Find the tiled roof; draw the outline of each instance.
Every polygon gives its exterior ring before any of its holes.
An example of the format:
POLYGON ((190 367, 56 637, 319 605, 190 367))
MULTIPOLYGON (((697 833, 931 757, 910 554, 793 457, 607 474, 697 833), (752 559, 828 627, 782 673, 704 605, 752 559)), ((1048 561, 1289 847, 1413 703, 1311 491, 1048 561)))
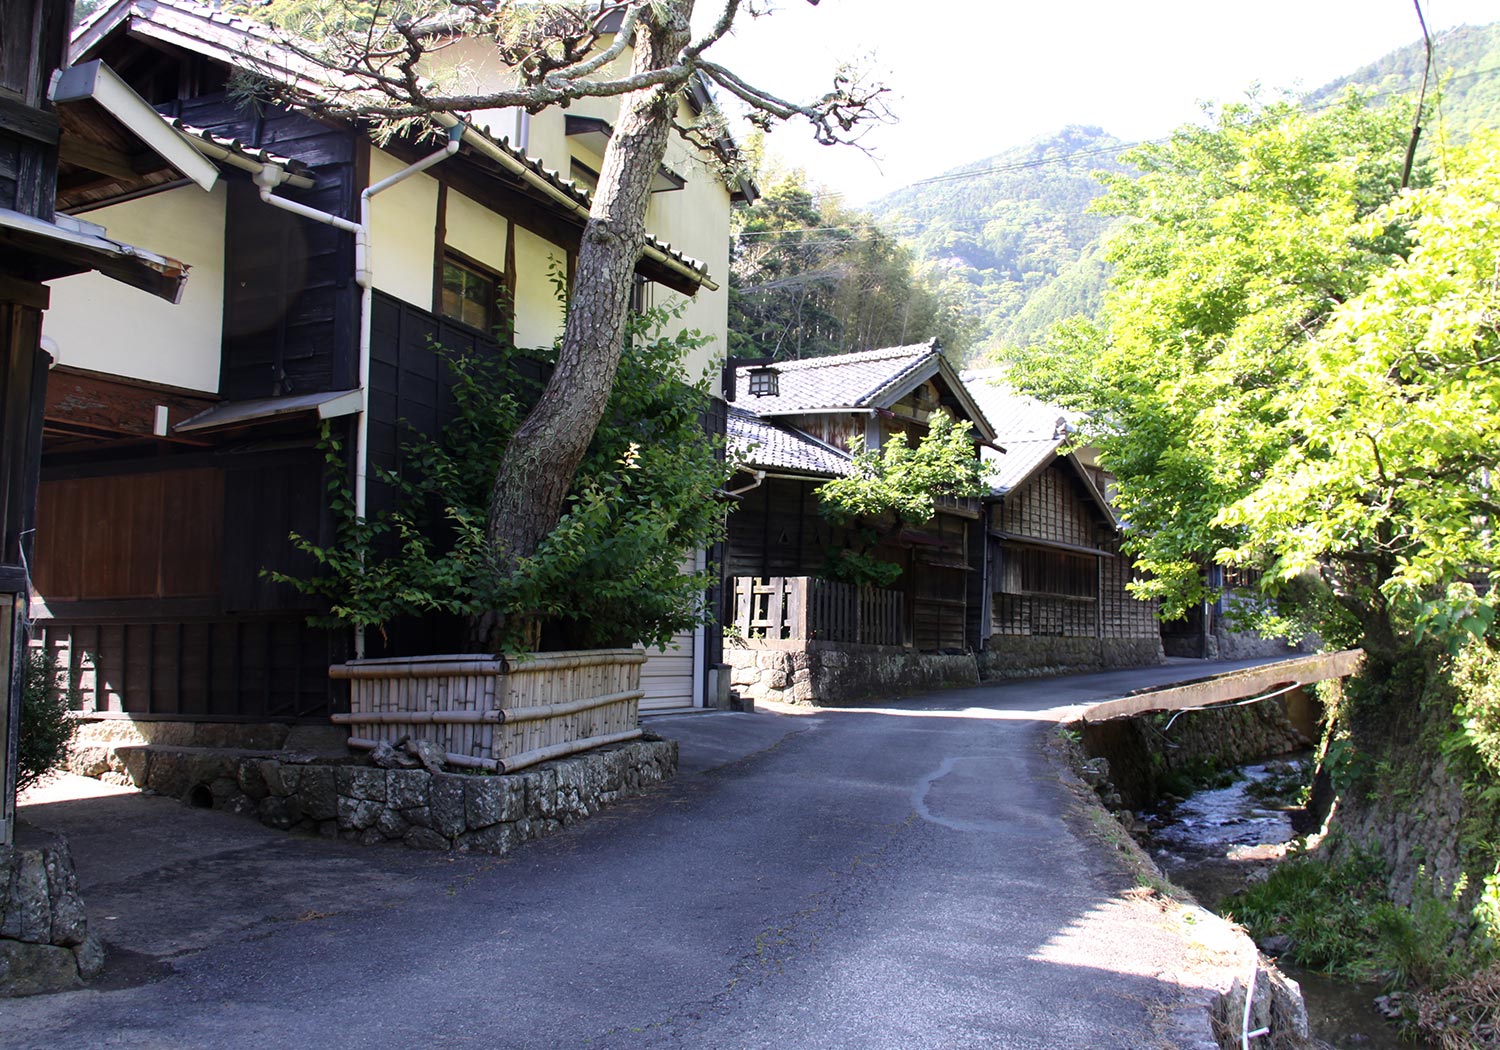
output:
POLYGON ((1032 474, 1049 460, 1056 458, 1064 439, 1059 438, 1021 439, 1006 438, 1003 442, 1004 453, 993 456, 986 454, 986 460, 996 465, 990 480, 992 489, 999 494, 1005 494, 1026 481, 1032 474))
POLYGON ((936 368, 942 353, 935 341, 833 356, 774 362, 778 375, 778 395, 758 397, 749 396, 748 365, 736 370, 736 391, 746 408, 760 416, 784 415, 816 410, 877 407, 884 395, 901 387, 903 383, 928 367, 936 368))
POLYGON ((750 468, 784 470, 830 476, 840 476, 846 473, 852 460, 850 456, 806 435, 768 420, 762 419, 732 404, 727 415, 726 430, 729 453, 750 468))
POLYGON ((1013 443, 1051 438, 1076 421, 1076 415, 1058 407, 1014 391, 1004 383, 1004 368, 966 369, 961 376, 972 397, 980 405, 996 432, 996 442, 1008 448, 1013 443))

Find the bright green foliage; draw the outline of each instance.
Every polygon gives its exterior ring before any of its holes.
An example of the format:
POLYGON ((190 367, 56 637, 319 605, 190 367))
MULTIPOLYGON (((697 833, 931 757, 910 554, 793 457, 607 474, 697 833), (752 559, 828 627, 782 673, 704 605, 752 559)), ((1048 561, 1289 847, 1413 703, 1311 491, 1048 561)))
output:
POLYGON ((29 647, 25 652, 17 773, 17 791, 23 791, 65 764, 71 751, 78 724, 71 717, 72 700, 59 669, 43 649, 29 647))
MULTIPOLYGON (((517 382, 504 363, 452 358, 458 416, 438 440, 414 436, 404 451, 402 472, 384 479, 400 493, 397 511, 364 522, 355 519, 348 488, 339 475, 329 485, 339 520, 339 540, 328 548, 294 537, 320 564, 319 574, 303 579, 275 577, 330 603, 320 624, 379 628, 400 617, 438 613, 473 617, 495 609, 506 615, 506 651, 536 647, 538 635, 549 649, 640 643, 667 646, 673 634, 704 622, 707 573, 682 573, 684 561, 723 536, 723 512, 712 494, 726 479, 726 466, 699 420, 708 396, 704 382, 689 387, 680 362, 701 340, 696 333, 662 334, 669 317, 658 311, 632 323, 632 345, 622 360, 606 414, 577 477, 564 516, 535 553, 505 574, 484 533, 490 485, 507 440, 521 418, 522 405, 506 390, 517 382)), ((333 445, 329 463, 341 472, 343 459, 333 445)))
POLYGON ((1338 582, 1352 600, 1383 611, 1397 629, 1445 637, 1455 648, 1465 636, 1483 636, 1494 621, 1500 554, 1493 531, 1492 476, 1500 441, 1500 140, 1490 138, 1450 155, 1448 173, 1438 186, 1408 193, 1373 215, 1363 231, 1372 238, 1388 227, 1404 227, 1412 249, 1370 279, 1363 291, 1339 307, 1326 329, 1309 344, 1298 384, 1281 390, 1275 404, 1286 420, 1278 430, 1287 446, 1258 487, 1227 508, 1221 520, 1245 533, 1238 552, 1269 551, 1282 578, 1331 562, 1366 567, 1364 572, 1340 572, 1338 582))
POLYGON ((1357 294, 1401 244, 1368 224, 1368 216, 1397 191, 1404 134, 1395 116, 1372 111, 1352 97, 1328 112, 1310 116, 1289 102, 1225 107, 1212 127, 1183 127, 1166 143, 1143 147, 1128 156, 1142 174, 1111 177, 1100 208, 1128 219, 1108 248, 1115 270, 1103 323, 1075 322, 1056 328, 1048 344, 1015 357, 1011 380, 1027 391, 1089 413, 1086 432, 1118 479, 1118 506, 1129 527, 1126 544, 1147 577, 1135 587, 1141 596, 1161 599, 1165 616, 1175 616, 1207 597, 1201 565, 1223 548, 1244 548, 1245 533, 1219 513, 1247 495, 1287 449, 1285 391, 1302 381, 1307 344, 1337 304, 1357 294))
POLYGON ((816 490, 824 516, 836 524, 891 514, 904 524, 922 524, 933 518, 938 497, 977 497, 987 493, 984 464, 976 457, 971 423, 956 420, 942 412, 933 416, 930 432, 914 445, 893 436, 880 450, 854 449, 854 464, 849 475, 827 481, 816 490))
POLYGON ((976 455, 971 424, 940 413, 933 415, 930 431, 914 445, 899 437, 891 437, 879 451, 851 446, 855 461, 849 474, 824 483, 816 490, 820 513, 828 522, 848 528, 847 545, 832 553, 825 573, 833 578, 863 584, 888 585, 900 575, 900 567, 877 559, 870 551, 879 540, 883 525, 920 525, 934 518, 938 498, 974 498, 988 493, 987 467, 976 455))
POLYGON ((1480 945, 1466 958, 1451 951, 1456 922, 1451 903, 1427 893, 1407 908, 1386 900, 1384 866, 1372 855, 1356 852, 1348 861, 1332 865, 1311 857, 1295 857, 1277 866, 1266 880, 1253 884, 1224 902, 1221 910, 1250 929, 1259 941, 1274 935, 1289 936, 1293 945, 1282 957, 1299 965, 1359 980, 1381 979, 1393 987, 1438 987, 1464 971, 1467 966, 1480 964, 1490 958, 1480 945))
MULTIPOLYGON (((731 272, 729 332, 732 353, 794 359, 912 343, 936 337, 954 359, 960 362, 971 341, 972 327, 952 296, 939 295, 916 269, 910 252, 873 225, 869 216, 818 198, 803 172, 765 169, 755 173, 763 194, 753 206, 736 211, 737 235, 731 272)), ((757 140, 750 143, 749 156, 758 155, 757 140)))

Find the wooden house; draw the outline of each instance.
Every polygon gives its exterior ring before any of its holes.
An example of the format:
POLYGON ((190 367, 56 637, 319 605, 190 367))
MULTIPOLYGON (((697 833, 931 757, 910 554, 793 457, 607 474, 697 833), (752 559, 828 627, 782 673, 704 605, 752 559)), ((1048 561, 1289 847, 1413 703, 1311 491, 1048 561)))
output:
POLYGON ((850 445, 876 450, 891 440, 919 439, 927 433, 933 414, 940 411, 973 424, 976 442, 993 440, 992 427, 937 344, 933 342, 804 360, 735 365, 725 373, 729 445, 741 468, 732 489, 739 500, 730 516, 725 559, 726 621, 748 638, 901 647, 924 651, 964 651, 975 647, 969 604, 980 525, 979 501, 946 501, 933 520, 919 527, 882 527, 872 554, 903 569, 893 588, 881 591, 826 580, 829 557, 852 543, 847 531, 830 525, 818 512, 816 490, 824 481, 847 473, 851 465, 850 445))
POLYGON ((992 495, 984 500, 985 563, 971 595, 982 675, 1024 674, 1144 665, 1161 662, 1162 648, 1155 603, 1137 600, 1125 589, 1133 574, 1129 558, 1120 553, 1121 527, 1107 499, 1109 480, 1089 449, 1071 445, 1069 418, 1061 410, 1009 391, 996 371, 964 373, 969 390, 995 424, 1001 453, 991 453, 996 463, 992 495))
MULTIPOLYGON (((581 174, 598 159, 603 116, 578 126, 580 110, 485 114, 501 131, 449 120, 428 140, 373 141, 370 128, 239 100, 229 78, 243 54, 276 55, 277 41, 265 27, 191 0, 118 0, 75 33, 72 60, 144 98, 161 131, 211 165, 219 179, 208 192, 167 171, 140 186, 122 178, 139 166, 138 149, 76 153, 60 174, 58 208, 194 266, 194 278, 176 311, 143 309, 89 275, 54 281, 45 334, 56 359, 47 397, 33 612, 43 636, 83 690, 86 711, 97 717, 214 725, 321 724, 345 702, 327 669, 350 653, 351 637, 307 626, 308 600, 264 574, 309 567, 287 536, 330 538, 320 427, 342 436, 355 480, 396 463, 404 427, 432 434, 452 414, 449 375, 434 347, 492 353, 496 328, 507 324, 518 345, 550 345, 562 321, 552 279, 569 271, 591 199, 581 174), (354 225, 360 221, 362 195, 369 201, 369 276, 356 272, 354 225)), ((726 182, 717 159, 677 139, 647 216, 652 237, 636 271, 641 302, 687 297, 685 321, 724 344, 727 299, 711 275, 726 273, 730 202, 751 188, 726 182)), ((643 678, 647 709, 702 704, 711 687, 718 632, 697 631, 648 661, 643 678)), ((285 52, 278 59, 289 78, 318 72, 285 52)), ((367 512, 388 506, 389 493, 370 483, 367 512)), ((443 652, 462 644, 451 636, 425 639, 443 652)), ((682 98, 684 123, 706 99, 682 98)), ((713 346, 693 366, 707 368, 713 346)))
POLYGON ((49 280, 85 273, 100 274, 101 285, 118 286, 138 303, 154 295, 170 306, 181 297, 187 268, 177 260, 107 238, 100 227, 57 212, 58 186, 80 156, 107 163, 121 146, 131 151, 132 163, 114 175, 125 191, 139 189, 158 176, 212 183, 216 172, 175 136, 157 134, 157 115, 131 93, 53 79, 66 55, 71 4, 54 0, 32 0, 6 6, 4 34, 0 36, 0 333, 0 527, 0 683, 0 847, 12 842, 21 697, 37 523, 36 500, 51 357, 42 349, 41 327, 50 299, 49 280))

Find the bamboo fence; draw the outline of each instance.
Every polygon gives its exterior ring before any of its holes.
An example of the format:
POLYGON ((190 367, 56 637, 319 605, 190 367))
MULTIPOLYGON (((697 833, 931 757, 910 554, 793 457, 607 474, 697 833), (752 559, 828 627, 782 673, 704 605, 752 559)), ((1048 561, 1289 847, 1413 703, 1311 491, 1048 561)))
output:
POLYGON ((408 736, 441 746, 450 765, 505 773, 573 753, 640 736, 638 713, 640 669, 646 658, 642 650, 620 649, 541 653, 510 659, 457 655, 354 661, 330 667, 330 676, 350 682, 350 713, 332 715, 333 722, 350 727, 350 746, 368 748, 408 736))

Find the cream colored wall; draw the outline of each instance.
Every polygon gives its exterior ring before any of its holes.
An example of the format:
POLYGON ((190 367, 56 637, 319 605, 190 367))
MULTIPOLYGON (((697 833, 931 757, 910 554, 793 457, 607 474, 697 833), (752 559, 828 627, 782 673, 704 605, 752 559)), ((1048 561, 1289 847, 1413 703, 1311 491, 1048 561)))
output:
POLYGON ((563 311, 550 276, 554 269, 566 274, 566 253, 556 245, 520 227, 515 227, 515 260, 516 264, 515 287, 516 304, 515 343, 521 347, 549 347, 562 329, 563 311))
POLYGON ((499 273, 504 273, 508 221, 464 195, 450 190, 446 196, 445 233, 446 245, 499 273))
MULTIPOLYGON (((684 189, 653 194, 647 211, 647 230, 693 260, 707 264, 710 277, 721 286, 717 292, 702 288, 687 304, 681 323, 711 336, 711 343, 696 353, 686 366, 693 377, 711 368, 718 391, 717 366, 727 349, 727 324, 730 193, 713 163, 677 135, 669 144, 665 166, 687 180, 684 189)), ((575 99, 568 110, 554 107, 531 116, 522 147, 528 155, 565 178, 570 177, 570 161, 574 156, 597 171, 603 158, 565 135, 566 114, 616 121, 619 102, 606 98, 575 99)), ((482 41, 461 39, 443 51, 454 88, 478 92, 513 83, 513 74, 482 41)), ((475 114, 475 122, 500 136, 515 126, 514 110, 492 110, 475 114)), ((552 292, 544 276, 533 273, 517 251, 518 281, 528 282, 550 299, 552 292)), ((653 285, 649 299, 656 304, 679 302, 685 297, 664 287, 653 285)), ((629 70, 628 52, 597 75, 621 75, 629 70)), ((685 103, 681 104, 680 121, 688 124, 693 118, 685 103)), ((530 330, 539 338, 542 328, 534 325, 530 330)), ((518 286, 518 315, 523 299, 518 286)))
POLYGON ((187 263, 191 268, 179 303, 173 304, 93 272, 51 281, 51 305, 44 317, 43 332, 57 344, 60 364, 198 391, 218 393, 224 288, 224 232, 226 192, 222 183, 207 193, 196 186, 181 187, 86 213, 86 220, 105 226, 109 237, 187 263))
MULTIPOLYGON (((371 202, 371 259, 374 287, 406 302, 426 310, 433 309, 433 299, 438 183, 431 175, 418 174, 376 195, 371 202)), ((406 164, 380 150, 371 148, 370 180, 373 184, 401 170, 406 164)))

